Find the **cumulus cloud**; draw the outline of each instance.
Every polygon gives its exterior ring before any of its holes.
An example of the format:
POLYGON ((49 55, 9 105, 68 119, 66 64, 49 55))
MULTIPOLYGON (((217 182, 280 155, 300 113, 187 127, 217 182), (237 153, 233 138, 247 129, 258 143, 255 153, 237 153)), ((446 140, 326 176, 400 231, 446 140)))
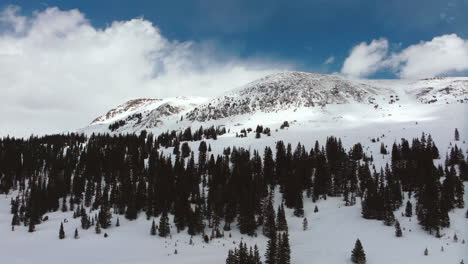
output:
POLYGON ((326 64, 330 64, 333 63, 335 61, 335 57, 333 56, 331 56, 325 60, 324 63, 324 64, 328 65, 326 64))
POLYGON ((468 70, 468 41, 461 38, 454 34, 436 37, 429 41, 409 46, 398 53, 393 54, 387 61, 400 78, 420 78, 438 76, 462 72, 468 70))
POLYGON ((388 41, 385 39, 374 40, 368 44, 363 42, 356 46, 352 48, 349 56, 345 60, 341 71, 343 74, 358 77, 366 77, 376 72, 382 67, 382 63, 387 53, 388 49, 388 41))
POLYGON ((449 34, 435 37, 429 41, 424 41, 404 48, 397 52, 389 53, 388 42, 386 39, 374 40, 369 44, 363 42, 352 49, 350 54, 345 61, 341 71, 343 74, 356 77, 366 77, 378 71, 387 70, 392 72, 401 78, 411 79, 450 75, 468 71, 468 40, 463 39, 455 34, 449 34))
POLYGON ((183 95, 213 96, 270 73, 288 69, 289 65, 268 61, 241 59, 221 53, 215 54, 212 47, 200 43, 172 41, 163 36, 157 26, 146 20, 139 18, 126 21, 115 21, 103 29, 94 27, 79 10, 70 10, 64 11, 57 8, 49 8, 34 13, 30 16, 22 16, 18 7, 8 7, 0 13, 0 90, 1 94, 0 113, 2 117, 0 124, 0 134, 27 135, 31 133, 49 133, 75 129, 85 125, 96 116, 129 99, 140 97, 161 97, 183 95))

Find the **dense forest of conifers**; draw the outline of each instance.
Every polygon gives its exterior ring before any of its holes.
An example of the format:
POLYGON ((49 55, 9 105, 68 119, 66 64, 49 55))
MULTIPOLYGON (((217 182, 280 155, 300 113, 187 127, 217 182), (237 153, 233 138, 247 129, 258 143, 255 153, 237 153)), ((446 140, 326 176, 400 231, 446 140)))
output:
POLYGON ((122 135, 93 135, 89 137, 79 134, 56 135, 24 139, 4 138, 0 140, 0 193, 14 193, 11 203, 12 225, 29 225, 29 231, 34 232, 35 226, 41 223, 48 212, 57 211, 75 211, 74 216, 82 218, 82 226, 85 230, 95 223, 104 229, 110 226, 113 213, 131 220, 141 217, 149 218, 162 215, 159 235, 166 236, 173 232, 187 232, 191 235, 208 234, 219 236, 236 224, 241 233, 251 236, 261 232, 268 237, 276 239, 277 231, 287 231, 284 215, 284 207, 293 208, 295 217, 304 217, 303 200, 308 199, 315 201, 329 197, 342 197, 344 205, 351 206, 358 201, 362 203, 362 216, 367 219, 381 220, 389 226, 395 223, 394 211, 403 205, 405 195, 415 198, 416 204, 406 203, 406 215, 410 216, 415 213, 422 227, 432 234, 439 235, 440 229, 451 225, 448 212, 455 208, 464 208, 462 181, 468 181, 468 167, 462 150, 455 145, 445 159, 445 166, 435 166, 433 160, 439 158, 439 152, 430 135, 394 143, 387 155, 391 155, 391 161, 385 168, 377 169, 372 165, 372 157, 365 154, 360 143, 355 144, 350 150, 345 150, 339 138, 329 137, 322 147, 317 141, 312 149, 306 149, 301 143, 295 147, 278 140, 274 149, 265 148, 262 157, 256 150, 250 151, 241 147, 226 148, 222 153, 212 153, 210 146, 203 140, 209 135, 215 140, 216 130, 199 130, 196 139, 202 139, 197 149, 191 149, 185 141, 195 139, 190 131, 179 134, 166 133, 157 137, 147 133, 122 135), (276 211, 272 203, 275 188, 280 190, 283 203, 276 211), (172 214, 176 230, 168 230, 167 214, 172 214), (160 150, 166 147, 173 147, 171 155, 160 150))

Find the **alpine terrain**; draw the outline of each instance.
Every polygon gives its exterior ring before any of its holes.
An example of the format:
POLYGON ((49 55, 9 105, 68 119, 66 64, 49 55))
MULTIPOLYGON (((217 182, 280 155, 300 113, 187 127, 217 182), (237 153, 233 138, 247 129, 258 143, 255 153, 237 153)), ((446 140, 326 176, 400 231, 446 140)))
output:
POLYGON ((214 98, 193 97, 186 95, 170 98, 146 98, 130 100, 99 116, 85 127, 58 135, 20 139, 8 137, 0 140, 0 251, 9 252, 2 255, 2 263, 183 263, 272 264, 347 263, 394 264, 398 263, 457 264, 468 262, 468 121, 468 77, 449 77, 414 80, 373 80, 300 72, 284 72, 266 76, 214 98))

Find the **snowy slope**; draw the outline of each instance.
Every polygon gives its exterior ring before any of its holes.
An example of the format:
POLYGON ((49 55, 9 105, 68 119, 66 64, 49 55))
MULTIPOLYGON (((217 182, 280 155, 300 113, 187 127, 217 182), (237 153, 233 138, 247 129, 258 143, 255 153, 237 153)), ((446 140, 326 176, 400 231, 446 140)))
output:
POLYGON ((207 99, 202 97, 193 97, 179 96, 181 97, 176 97, 160 99, 139 99, 131 100, 109 111, 105 114, 98 117, 87 127, 82 131, 103 132, 112 132, 116 133, 123 132, 140 131, 146 129, 158 128, 164 125, 167 120, 177 120, 182 114, 207 101, 207 99), (115 130, 111 130, 109 126, 110 125, 118 123, 119 121, 124 123, 121 125, 117 125, 115 130))
MULTIPOLYGON (((403 80, 353 80, 335 76, 300 73, 285 73, 265 77, 220 97, 209 100, 193 97, 131 101, 98 118, 89 126, 79 131, 88 133, 97 132, 109 132, 109 125, 121 120, 126 120, 125 124, 112 133, 136 132, 146 129, 156 134, 169 130, 212 125, 225 126, 230 132, 213 140, 207 140, 214 155, 221 153, 224 147, 241 146, 262 151, 265 146, 274 147, 275 141, 282 140, 294 147, 299 141, 309 150, 317 140, 323 145, 328 135, 340 137, 346 149, 358 142, 362 143, 365 151, 373 156, 377 170, 388 162, 391 156, 378 154, 381 142, 389 146, 403 138, 410 139, 420 136, 422 132, 430 133, 443 157, 450 147, 456 144, 466 152, 468 148, 468 124, 465 120, 468 112, 467 100, 468 78, 447 78, 415 81, 403 80), (271 128, 271 136, 262 135, 258 140, 252 132, 245 138, 235 137, 236 132, 249 127, 254 129, 258 123, 271 128), (243 110, 235 110, 240 106, 225 105, 229 102, 248 102, 243 110), (455 127, 460 131, 460 141, 452 141, 455 127), (290 121, 290 128, 278 129, 284 120, 290 121), (220 116, 211 115, 217 109, 227 110, 220 116), (372 143, 372 138, 378 138, 380 142, 372 143), (141 113, 142 118, 130 118, 141 113)), ((214 239, 210 244, 203 243, 200 236, 194 237, 194 245, 189 245, 189 236, 184 232, 178 234, 172 231, 172 239, 149 236, 151 223, 142 214, 136 221, 128 221, 120 216, 120 227, 107 228, 108 238, 95 234, 92 228, 86 231, 81 229, 79 219, 72 219, 72 213, 55 212, 48 214, 50 220, 37 226, 37 232, 30 234, 23 225, 12 232, 10 228, 11 217, 9 203, 14 194, 0 197, 0 254, 4 263, 114 263, 118 264, 175 263, 224 263, 228 249, 236 247, 241 238, 250 245, 257 244, 263 256, 267 239, 262 235, 255 237, 242 236, 234 227, 231 238, 214 239), (58 227, 65 217, 70 221, 65 224, 66 240, 58 240, 58 227), (72 239, 75 228, 79 228, 80 240, 72 239), (175 248, 179 254, 174 255, 175 248)), ((395 237, 393 227, 384 226, 381 221, 366 220, 361 217, 361 206, 359 201, 353 206, 345 207, 341 198, 331 198, 313 203, 310 199, 304 198, 304 210, 310 226, 307 231, 302 231, 302 218, 293 217, 292 210, 286 210, 289 229, 293 264, 323 263, 332 264, 350 263, 350 254, 357 237, 362 241, 369 264, 431 264, 448 263, 459 264, 461 260, 468 261, 468 220, 464 216, 466 209, 455 209, 450 213, 451 227, 443 230, 443 236, 440 240, 422 230, 415 216, 410 219, 401 216, 400 210, 395 213, 401 224, 403 231, 403 238, 395 237), (455 232, 460 240, 456 244, 452 239, 455 232), (423 256, 423 250, 427 247, 430 256, 423 256), (315 205, 320 209, 318 213, 312 212, 315 205)), ((200 142, 189 142, 191 149, 197 149, 200 142)), ((163 154, 171 155, 172 148, 162 149, 163 154)), ((468 201, 468 186, 465 182, 465 201, 468 201)), ((281 196, 277 193, 275 207, 279 204, 281 196)), ((114 225, 117 216, 112 219, 114 225)))
POLYGON ((88 133, 96 132, 127 133, 138 132, 145 129, 156 134, 169 130, 181 130, 188 127, 197 128, 201 126, 224 126, 229 129, 238 130, 259 124, 275 126, 286 120, 312 122, 319 126, 333 126, 354 125, 353 121, 381 123, 381 122, 418 121, 433 118, 432 114, 443 108, 443 104, 457 104, 468 103, 468 78, 463 77, 451 78, 439 78, 419 80, 373 80, 351 79, 336 75, 328 75, 297 72, 286 72, 267 76, 213 99, 186 97, 159 99, 144 99, 128 102, 99 117, 88 126, 78 131, 88 133), (113 131, 109 129, 109 125, 123 119, 126 124, 113 131))

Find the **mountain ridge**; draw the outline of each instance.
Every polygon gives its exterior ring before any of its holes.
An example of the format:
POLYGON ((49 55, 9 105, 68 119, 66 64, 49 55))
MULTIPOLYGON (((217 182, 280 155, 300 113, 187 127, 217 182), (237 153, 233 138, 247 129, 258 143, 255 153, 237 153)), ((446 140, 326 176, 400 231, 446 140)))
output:
POLYGON ((147 129, 183 129, 183 125, 189 126, 207 123, 215 123, 219 125, 234 125, 234 119, 239 123, 245 123, 238 118, 257 119, 256 115, 265 114, 273 115, 284 112, 295 112, 299 110, 307 113, 326 112, 338 105, 348 105, 353 108, 358 106, 384 112, 388 115, 392 115, 392 105, 396 105, 410 109, 420 104, 440 104, 468 103, 468 77, 449 77, 415 80, 391 79, 372 80, 348 78, 340 75, 331 75, 300 72, 282 72, 260 78, 214 98, 182 96, 176 97, 152 99, 144 98, 131 100, 94 119, 92 123, 80 131, 89 132, 113 132, 117 133, 136 132, 147 129))

